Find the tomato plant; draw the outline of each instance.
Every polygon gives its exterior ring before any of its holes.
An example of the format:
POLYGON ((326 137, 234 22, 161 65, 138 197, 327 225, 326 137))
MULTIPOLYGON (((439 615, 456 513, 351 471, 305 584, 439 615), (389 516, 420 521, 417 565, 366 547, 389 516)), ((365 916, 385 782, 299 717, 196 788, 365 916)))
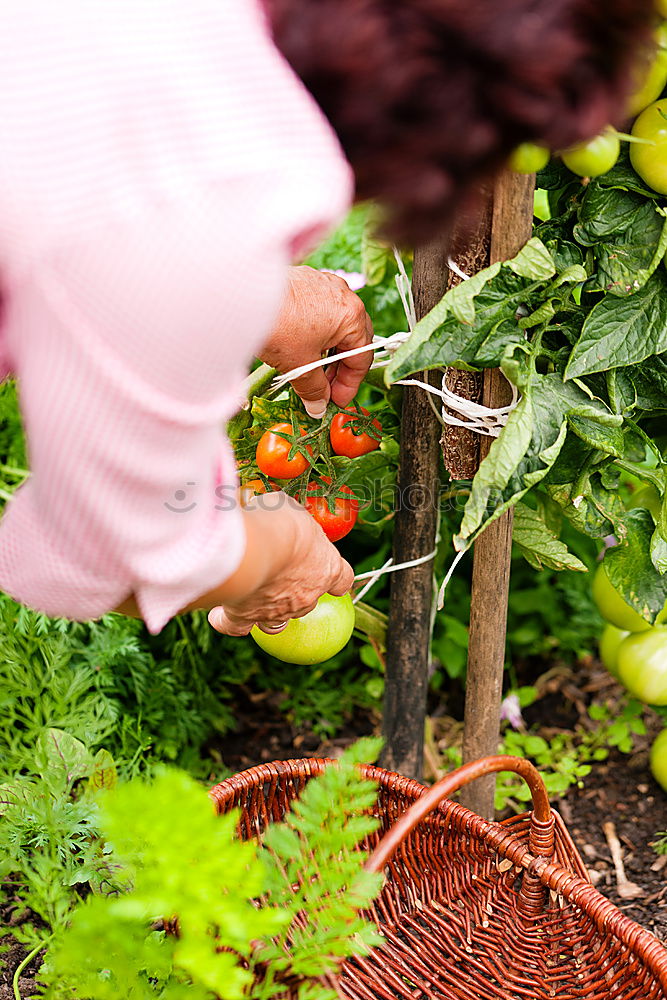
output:
POLYGON ((285 662, 302 665, 313 665, 323 662, 338 653, 348 642, 354 629, 355 613, 352 600, 349 594, 340 597, 324 594, 319 600, 316 608, 302 618, 292 619, 281 633, 268 635, 255 626, 251 633, 256 643, 266 652, 285 662))
POLYGON ((618 677, 631 694, 647 704, 660 706, 667 705, 667 626, 658 625, 646 631, 630 635, 621 642, 618 649, 618 677))
POLYGON ((664 729, 656 738, 652 745, 650 755, 650 765, 653 776, 660 786, 667 792, 667 729, 664 729))
POLYGON ((648 141, 644 143, 632 143, 630 151, 630 158, 635 171, 648 186, 660 194, 667 195, 667 99, 650 104, 639 116, 632 127, 632 136, 648 141))
POLYGON ((331 478, 323 475, 319 481, 311 481, 308 486, 304 506, 320 526, 330 541, 335 542, 346 536, 352 529, 357 521, 359 505, 351 489, 344 484, 331 489, 331 478))
POLYGON ((564 164, 574 173, 582 177, 597 177, 606 173, 616 164, 620 153, 620 142, 619 138, 613 129, 608 129, 588 141, 572 147, 561 154, 564 164))
POLYGON ((331 421, 330 432, 331 447, 336 455, 354 458, 367 454, 380 447, 382 430, 380 422, 376 419, 371 420, 367 409, 361 407, 358 412, 346 410, 336 414, 331 421))
POLYGON ((512 171, 522 174, 530 174, 535 173, 545 167, 549 161, 550 157, 550 152, 544 147, 531 143, 522 143, 514 150, 507 164, 512 171))
MULTIPOLYGON (((281 480, 287 480, 295 478, 303 474, 309 467, 308 457, 300 451, 294 451, 294 432, 291 424, 286 422, 273 425, 261 436, 257 445, 256 456, 256 463, 261 472, 270 477, 281 480)), ((305 433, 302 429, 301 434, 305 433)))

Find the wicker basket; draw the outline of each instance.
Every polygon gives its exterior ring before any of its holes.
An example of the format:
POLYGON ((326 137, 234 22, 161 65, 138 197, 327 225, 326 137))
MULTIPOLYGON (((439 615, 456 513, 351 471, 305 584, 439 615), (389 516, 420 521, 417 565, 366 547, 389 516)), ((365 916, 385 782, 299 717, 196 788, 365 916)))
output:
MULTIPOLYGON (((649 1000, 667 1000, 667 951, 654 936, 629 919, 591 885, 584 865, 560 817, 550 809, 543 779, 529 762, 514 757, 492 757, 461 767, 430 788, 372 765, 362 768, 364 775, 380 783, 376 810, 381 826, 366 846, 373 851, 366 867, 386 871, 385 885, 371 913, 386 938, 386 945, 364 958, 345 962, 336 985, 341 997, 351 1000, 649 1000), (456 790, 477 777, 500 771, 514 771, 527 781, 533 798, 533 811, 498 823, 487 821, 448 799, 456 790)), ((240 830, 245 838, 259 838, 268 823, 282 820, 310 777, 319 774, 331 761, 299 760, 256 766, 214 787, 210 793, 220 812, 241 808, 240 830)), ((285 997, 296 997, 296 988, 286 989, 285 997)))

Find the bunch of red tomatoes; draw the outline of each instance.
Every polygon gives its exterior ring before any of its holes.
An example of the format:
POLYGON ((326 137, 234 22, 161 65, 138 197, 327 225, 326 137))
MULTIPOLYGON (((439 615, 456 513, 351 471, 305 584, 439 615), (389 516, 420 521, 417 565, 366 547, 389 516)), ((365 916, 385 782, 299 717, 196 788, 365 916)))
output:
MULTIPOLYGON (((275 424, 263 433, 257 445, 255 460, 258 469, 268 480, 270 488, 280 489, 279 483, 297 479, 313 468, 313 449, 309 442, 309 435, 301 428, 296 429, 288 422, 275 424)), ((333 482, 331 476, 320 474, 309 480, 303 495, 297 497, 320 526, 330 541, 335 542, 346 536, 357 523, 359 504, 352 490, 343 483, 333 482)), ((377 419, 372 419, 366 409, 359 407, 338 412, 331 421, 329 428, 330 447, 334 455, 350 458, 358 458, 380 447, 382 428, 377 419)), ((245 496, 267 492, 267 485, 262 479, 256 478, 246 482, 242 488, 245 496)))
MULTIPOLYGON (((273 489, 289 488, 292 481, 304 479, 306 486, 293 492, 332 542, 341 540, 352 530, 358 518, 359 504, 353 492, 344 482, 332 480, 330 475, 314 472, 325 434, 322 428, 308 435, 297 421, 276 423, 261 434, 255 453, 255 465, 264 478, 254 478, 246 481, 241 488, 241 502, 246 503, 251 496, 273 489)), ((260 647, 270 654, 286 662, 307 665, 323 662, 341 650, 351 637, 355 624, 355 610, 349 593, 340 597, 324 594, 319 600, 316 608, 300 619, 291 620, 281 632, 268 635, 256 626, 251 634, 260 647)), ((329 424, 325 452, 355 460, 377 449, 381 445, 382 427, 364 408, 355 407, 335 413, 329 424)), ((333 462, 326 465, 334 471, 333 462)))

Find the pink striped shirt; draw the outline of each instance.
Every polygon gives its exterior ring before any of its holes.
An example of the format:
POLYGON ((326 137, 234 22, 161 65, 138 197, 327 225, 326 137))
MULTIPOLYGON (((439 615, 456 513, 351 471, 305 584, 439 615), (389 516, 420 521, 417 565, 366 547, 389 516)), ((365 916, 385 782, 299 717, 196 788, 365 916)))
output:
POLYGON ((149 629, 157 632, 179 609, 226 578, 236 568, 244 548, 241 518, 232 498, 236 481, 233 457, 222 428, 238 405, 240 382, 277 316, 288 265, 341 217, 351 198, 351 175, 335 137, 316 105, 273 46, 257 0, 14 0, 3 5, 0 38, 0 274, 3 301, 0 359, 18 377, 32 476, 11 501, 0 524, 0 586, 18 600, 51 614, 80 619, 99 616, 134 592, 149 629))

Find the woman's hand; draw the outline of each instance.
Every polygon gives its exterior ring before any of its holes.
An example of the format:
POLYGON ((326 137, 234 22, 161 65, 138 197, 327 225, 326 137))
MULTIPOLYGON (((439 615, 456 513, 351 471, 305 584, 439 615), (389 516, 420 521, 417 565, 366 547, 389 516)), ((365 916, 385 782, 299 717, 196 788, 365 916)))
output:
POLYGON ((246 551, 241 565, 237 571, 217 592, 215 603, 220 602, 209 614, 209 621, 216 630, 225 634, 238 636, 248 634, 255 624, 277 626, 312 611, 323 592, 341 596, 349 591, 353 582, 353 570, 328 540, 319 526, 300 504, 283 492, 273 492, 253 499, 244 512, 246 535, 246 551))
MULTIPOLYGON (((261 352, 261 360, 283 373, 320 359, 330 348, 342 352, 368 344, 373 338, 372 323, 361 300, 341 277, 305 266, 290 267, 288 285, 282 308, 274 331, 261 352)), ((310 415, 315 418, 322 417, 331 398, 338 406, 345 406, 352 401, 371 364, 372 352, 368 351, 329 366, 326 373, 322 367, 297 379, 292 383, 310 415)))

